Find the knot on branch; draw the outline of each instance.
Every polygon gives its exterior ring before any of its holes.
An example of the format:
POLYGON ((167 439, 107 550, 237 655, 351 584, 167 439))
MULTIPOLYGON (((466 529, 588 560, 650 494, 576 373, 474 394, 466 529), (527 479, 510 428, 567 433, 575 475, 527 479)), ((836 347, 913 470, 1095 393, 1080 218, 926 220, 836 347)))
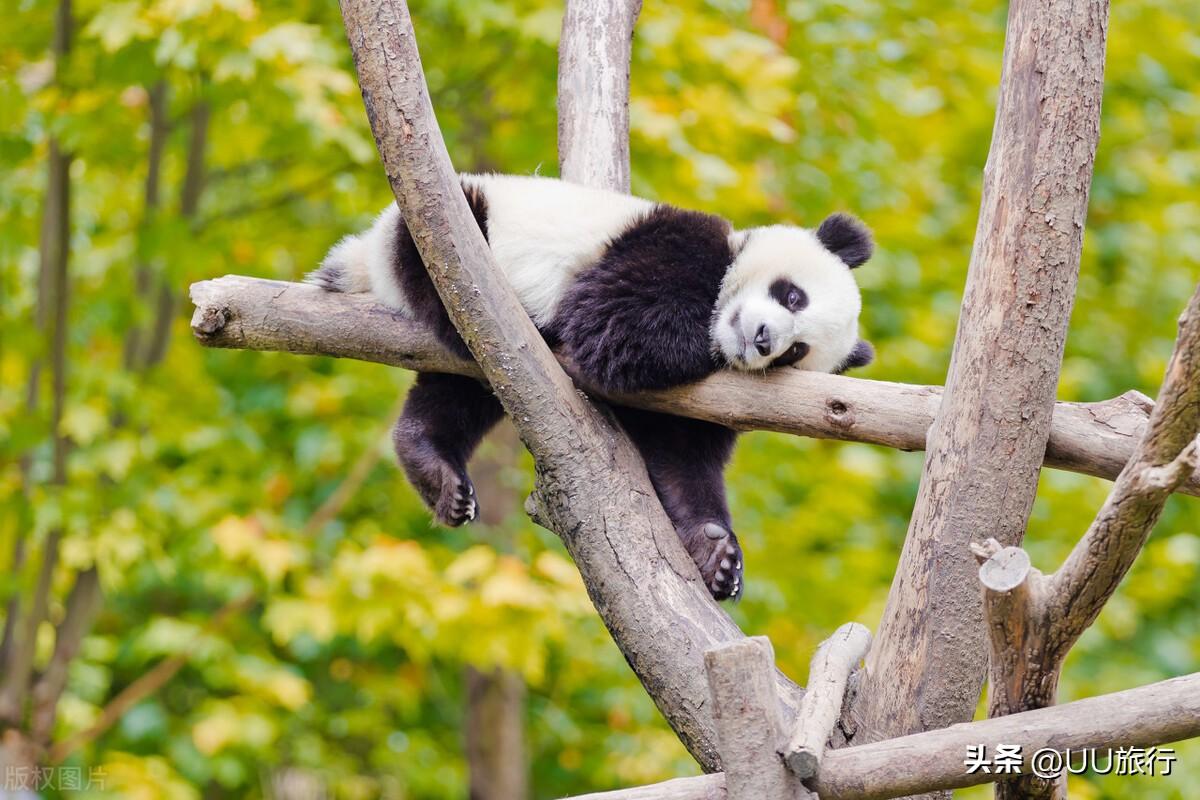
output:
POLYGON ((826 403, 825 420, 830 424, 842 429, 849 429, 855 424, 856 420, 852 405, 843 399, 836 397, 830 397, 826 403))
POLYGON ((1194 472, 1200 464, 1200 436, 1196 436, 1172 461, 1160 466, 1147 466, 1138 477, 1138 481, 1143 488, 1150 490, 1175 490, 1183 480, 1194 472))

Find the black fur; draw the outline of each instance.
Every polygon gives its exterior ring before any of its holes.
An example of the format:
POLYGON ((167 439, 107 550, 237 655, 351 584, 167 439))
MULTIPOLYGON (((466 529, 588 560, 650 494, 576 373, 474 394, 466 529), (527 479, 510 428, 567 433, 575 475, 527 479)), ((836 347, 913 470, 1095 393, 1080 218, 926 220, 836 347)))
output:
POLYGON ((875 352, 873 347, 869 341, 859 339, 851 352, 843 362, 834 372, 836 374, 841 374, 850 369, 865 366, 869 364, 873 361, 875 352))
POLYGON ((711 593, 719 600, 740 596, 742 588, 742 553, 733 529, 726 499, 723 473, 736 441, 737 432, 716 424, 646 411, 617 407, 617 417, 641 454, 657 494, 683 543, 696 563, 711 593), (709 533, 714 525, 719 527, 721 535, 714 537, 709 533))
MULTIPOLYGON (((394 267, 397 280, 417 320, 430 328, 439 341, 461 358, 471 358, 470 353, 447 314, 424 265, 407 224, 402 219, 398 222, 394 243, 395 263, 394 267)), ((481 231, 487 238, 487 200, 483 192, 476 187, 464 185, 464 192, 481 231)))
POLYGON ((873 251, 873 242, 870 232, 863 223, 851 215, 843 213, 836 213, 826 218, 817 229, 816 234, 819 241, 852 269, 857 267, 869 260, 873 251))
POLYGON ((785 351, 771 362, 770 367, 774 368, 792 365, 804 358, 810 350, 810 346, 804 342, 795 342, 785 351))
MULTIPOLYGON (((453 527, 478 518, 479 508, 474 488, 466 469, 469 458, 483 437, 503 415, 502 406, 488 387, 473 379, 454 375, 421 373, 409 393, 403 410, 393 429, 393 442, 397 456, 409 479, 440 522, 453 527)), ((470 358, 470 353, 448 316, 423 263, 407 225, 400 219, 396 230, 394 270, 400 286, 416 318, 429 327, 441 343, 463 358, 470 358)), ((481 231, 487 236, 487 199, 476 187, 464 186, 464 192, 481 231)))
POLYGON ((781 278, 774 281, 769 288, 768 293, 779 304, 790 311, 796 312, 805 309, 809 302, 807 293, 785 278, 781 278), (789 300, 794 290, 796 301, 792 304, 789 300))
POLYGON ((711 353, 710 325, 722 278, 734 257, 729 244, 730 225, 720 217, 658 205, 616 238, 595 265, 582 273, 565 295, 547 333, 557 341, 587 379, 606 392, 624 393, 675 386, 704 378, 724 365, 711 353))
MULTIPOLYGON (((710 326, 722 279, 735 256, 729 241, 730 225, 720 217, 658 205, 634 222, 610 243, 597 263, 583 271, 562 299, 554 318, 541 333, 567 357, 581 383, 617 394, 671 387, 701 379, 726 365, 711 351, 710 326)), ((619 407, 614 412, 643 457, 655 490, 713 596, 721 600, 741 594, 742 554, 732 527, 722 479, 737 433, 717 424, 619 407)), ((478 518, 478 502, 465 466, 480 440, 502 415, 502 408, 488 387, 466 377, 420 373, 392 434, 405 473, 441 522, 454 526, 478 518)), ((401 288, 417 319, 432 329, 440 342, 464 358, 470 355, 441 304, 406 225, 400 221, 395 236, 395 271, 401 288)), ((870 238, 858 221, 837 214, 824 222, 818 232, 822 242, 853 268, 870 255, 870 238)), ((463 187, 481 230, 487 235, 487 198, 481 190, 463 187)), ((861 341, 842 369, 870 361, 870 346, 861 341)), ((776 363, 793 363, 804 355, 799 347, 782 355, 776 363)))
POLYGON ((420 373, 408 395, 401 415, 393 429, 393 441, 398 458, 410 481, 441 522, 452 527, 477 519, 479 510, 474 488, 466 469, 470 456, 484 436, 503 416, 502 406, 487 386, 471 378, 448 374, 420 373))

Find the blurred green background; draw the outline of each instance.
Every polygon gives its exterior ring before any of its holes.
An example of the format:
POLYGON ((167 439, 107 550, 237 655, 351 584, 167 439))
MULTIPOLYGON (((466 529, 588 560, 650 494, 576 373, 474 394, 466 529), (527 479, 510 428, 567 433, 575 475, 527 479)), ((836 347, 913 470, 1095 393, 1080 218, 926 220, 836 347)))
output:
MULTIPOLYGON (((295 281, 344 233, 362 228, 390 198, 365 120, 336 5, 328 0, 75 0, 72 48, 55 79, 50 53, 55 3, 16 0, 0 21, 0 584, 4 596, 29 596, 51 531, 64 532, 38 658, 46 659, 75 574, 97 566, 105 599, 57 709, 56 742, 87 728, 112 699, 165 657, 190 653, 184 667, 66 761, 103 777, 92 796, 207 798, 278 796, 279 775, 300 774, 335 798, 462 798, 469 792, 463 747, 467 673, 519 675, 531 798, 549 798, 697 773, 609 640, 559 542, 519 513, 531 470, 508 439, 491 448, 482 504, 501 519, 482 531, 437 529, 393 464, 384 433, 409 374, 375 365, 273 354, 203 350, 190 339, 187 284, 230 272, 295 281), (59 429, 69 445, 65 486, 53 485, 50 372, 31 412, 26 406, 32 364, 46 359, 34 319, 48 142, 53 135, 70 154, 70 292, 65 403, 59 429), (249 608, 212 623, 215 612, 250 591, 249 608), (30 549, 19 570, 11 555, 20 536, 30 549), (147 200, 148 176, 157 162, 157 199, 147 200)), ((864 330, 879 352, 864 377, 926 384, 943 382, 974 230, 999 76, 1006 5, 988 1, 647 0, 634 38, 631 155, 635 193, 724 214, 741 226, 781 220, 810 226, 835 209, 855 211, 875 230, 879 254, 857 274, 865 292, 864 330)), ((1176 318, 1200 274, 1200 4, 1156 0, 1113 3, 1102 127, 1077 300, 1062 373, 1061 398, 1100 401, 1132 388, 1154 395, 1171 349, 1176 318)), ((803 683, 814 646, 847 619, 877 626, 918 483, 922 454, 758 433, 743 437, 729 476, 736 527, 746 550, 748 591, 729 611, 748 633, 770 635, 783 669, 803 683)), ((562 5, 542 0, 413 0, 413 12, 433 102, 458 169, 555 174, 555 51, 562 5)), ((1063 701, 1195 671, 1200 653, 1200 499, 1174 497, 1138 564, 1066 664, 1063 701)), ((1107 495, 1106 481, 1046 471, 1026 541, 1037 565, 1054 568, 1107 495)), ((1200 745, 1182 745, 1172 777, 1071 779, 1078 798, 1193 798, 1200 792, 1200 745)))

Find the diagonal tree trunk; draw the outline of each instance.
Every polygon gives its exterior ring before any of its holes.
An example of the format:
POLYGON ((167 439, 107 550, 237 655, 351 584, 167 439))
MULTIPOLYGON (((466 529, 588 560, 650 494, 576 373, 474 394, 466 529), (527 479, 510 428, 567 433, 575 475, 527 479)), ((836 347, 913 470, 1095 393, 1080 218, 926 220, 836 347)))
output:
MULTIPOLYGON (((342 0, 342 10, 372 130, 396 199, 445 307, 535 459, 538 485, 528 506, 537 521, 558 533, 579 567, 593 601, 621 650, 670 724, 696 758, 710 770, 719 764, 702 665, 703 653, 716 644, 743 636, 735 624, 715 605, 656 498, 639 456, 618 429, 575 391, 495 265, 458 184, 433 115, 406 5, 400 0, 342 0)), ((784 719, 790 721, 801 690, 777 672, 784 719)))

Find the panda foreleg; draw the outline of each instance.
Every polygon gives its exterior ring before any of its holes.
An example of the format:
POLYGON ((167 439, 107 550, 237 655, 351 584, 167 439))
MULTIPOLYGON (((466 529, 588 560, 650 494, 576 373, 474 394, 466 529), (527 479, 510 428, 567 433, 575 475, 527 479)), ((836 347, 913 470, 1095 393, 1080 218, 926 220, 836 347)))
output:
POLYGON ((736 439, 736 432, 716 424, 656 413, 618 407, 615 413, 642 456, 657 494, 683 543, 699 569, 705 584, 717 600, 739 597, 743 588, 742 551, 733 530, 726 498, 723 473, 736 439))
POLYGON ((502 406, 487 387, 474 379, 450 374, 419 373, 392 432, 393 442, 398 459, 409 480, 441 524, 455 527, 479 518, 479 503, 466 468, 471 455, 483 437, 503 416, 502 406))

